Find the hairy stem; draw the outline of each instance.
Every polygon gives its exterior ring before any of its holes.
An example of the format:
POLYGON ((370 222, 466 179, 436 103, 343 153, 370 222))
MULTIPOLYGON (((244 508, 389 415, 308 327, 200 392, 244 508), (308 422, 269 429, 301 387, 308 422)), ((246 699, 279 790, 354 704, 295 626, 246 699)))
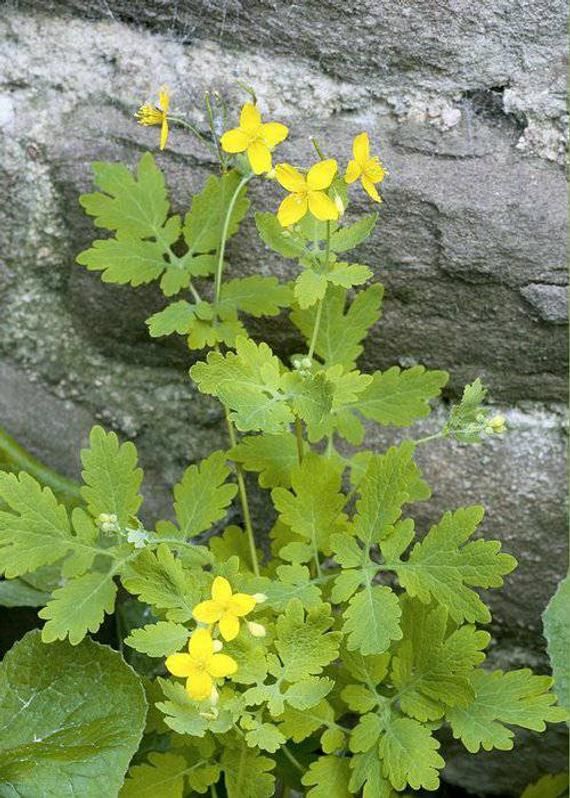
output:
POLYGON ((230 201, 224 222, 218 256, 218 260, 215 278, 215 304, 218 305, 220 298, 223 273, 223 267, 226 243, 231 216, 237 200, 242 189, 251 179, 253 175, 245 175, 238 185, 230 201))
POLYGON ((206 139, 194 125, 179 117, 167 115, 168 121, 187 129, 207 147, 218 160, 218 154, 216 146, 206 139))
MULTIPOLYGON (((251 560, 253 569, 256 576, 260 576, 255 540, 251 518, 248 499, 243 470, 241 464, 236 462, 235 464, 236 474, 244 523, 248 538, 251 560)), ((237 441, 234 428, 227 407, 225 410, 226 423, 232 449, 237 445, 237 441)))
POLYGON ((441 431, 425 437, 418 439, 414 440, 415 445, 422 444, 434 440, 446 437, 448 433, 444 430, 441 431))
POLYGON ((302 423, 300 418, 296 417, 295 420, 295 430, 297 447, 298 457, 299 463, 302 463, 304 455, 304 449, 303 430, 302 423))
MULTIPOLYGON (((312 360, 317 342, 322 316, 323 305, 326 295, 326 289, 325 294, 322 299, 318 301, 314 327, 311 339, 308 353, 308 357, 312 360)), ((326 227, 325 260, 325 267, 328 271, 330 256, 330 245, 331 229, 330 222, 327 222, 326 227)))

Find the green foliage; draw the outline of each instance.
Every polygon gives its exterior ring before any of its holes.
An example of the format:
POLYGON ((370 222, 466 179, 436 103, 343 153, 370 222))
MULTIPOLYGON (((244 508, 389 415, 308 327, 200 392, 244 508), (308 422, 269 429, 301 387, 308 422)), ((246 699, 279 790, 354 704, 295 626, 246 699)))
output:
POLYGON ((146 715, 146 702, 139 678, 122 660, 118 653, 89 640, 74 648, 65 643, 43 644, 37 631, 29 633, 8 652, 0 668, 0 724, 3 730, 0 740, 0 771, 2 775, 1 794, 41 795, 47 798, 60 798, 64 789, 68 794, 97 798, 102 795, 117 795, 129 763, 141 739, 146 715))
MULTIPOLYGON (((284 228, 273 213, 257 212, 255 220, 263 245, 295 263, 291 282, 281 283, 260 261, 254 274, 225 274, 232 266, 228 241, 248 213, 247 185, 254 177, 245 154, 223 158, 221 175, 209 177, 182 219, 171 213, 164 179, 151 154, 143 155, 134 173, 121 164, 95 164, 96 192, 80 199, 96 226, 110 233, 77 258, 106 282, 139 286, 158 279, 164 297, 177 297, 147 320, 150 336, 184 335, 189 350, 211 349, 189 369, 198 391, 221 402, 229 431, 227 449, 215 451, 187 467, 174 487, 172 510, 163 521, 141 515, 143 476, 134 446, 95 426, 82 459, 84 484, 65 505, 44 483, 41 470, 0 475, 0 604, 41 606, 42 633, 30 635, 8 654, 0 674, 0 708, 7 731, 0 743, 0 768, 19 795, 188 796, 210 792, 230 798, 268 798, 290 787, 312 798, 391 798, 407 789, 437 790, 443 763, 438 735, 445 725, 468 751, 512 748, 515 726, 538 731, 569 718, 551 690, 552 679, 523 670, 507 672, 483 670, 489 634, 477 626, 492 619, 479 591, 499 587, 516 562, 496 541, 473 540, 484 513, 478 505, 447 512, 429 531, 415 529, 414 505, 431 497, 415 459, 422 440, 406 429, 385 452, 365 448, 368 422, 405 429, 429 414, 449 376, 442 371, 394 366, 371 374, 359 362, 367 333, 380 317, 384 287, 364 284, 373 276, 370 266, 344 254, 366 241, 379 215, 323 223, 308 213, 296 224, 284 228), (273 347, 248 335, 250 319, 278 316, 282 327, 286 310, 300 337, 281 336, 273 347), (138 671, 137 677, 118 655, 87 640, 119 601, 116 624, 122 654, 138 671), (151 707, 143 740, 133 759, 144 724, 143 685, 151 707), (266 496, 250 502, 252 474, 266 496), (272 525, 268 545, 256 534, 272 525)), ((468 386, 435 436, 472 444, 505 430, 502 417, 489 418, 482 405, 486 390, 478 379, 468 386)), ((560 703, 567 704, 565 585, 544 617, 560 703)), ((340 175, 327 190, 336 207, 348 208, 348 188, 340 175)), ((556 792, 562 782, 551 779, 539 788, 556 792)))
POLYGON ((520 798, 566 798, 568 791, 569 781, 569 777, 567 773, 560 773, 558 774, 547 774, 534 783, 526 787, 520 798))
POLYGON ((548 650, 554 677, 554 690, 558 698, 559 704, 570 712, 570 665, 568 654, 570 647, 570 576, 566 576, 559 585, 555 594, 550 601, 543 615, 544 634, 548 644, 548 650))

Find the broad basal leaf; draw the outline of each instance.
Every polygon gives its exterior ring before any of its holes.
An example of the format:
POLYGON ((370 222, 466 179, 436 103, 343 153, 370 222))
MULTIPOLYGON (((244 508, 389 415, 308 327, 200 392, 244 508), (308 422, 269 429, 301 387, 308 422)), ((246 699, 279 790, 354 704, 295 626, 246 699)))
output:
POLYGON ((143 475, 142 469, 137 466, 137 453, 135 447, 130 441, 120 445, 115 432, 106 433, 102 427, 94 426, 90 434, 90 448, 82 451, 81 458, 84 469, 82 475, 85 485, 81 490, 81 495, 86 502, 90 513, 96 518, 102 513, 116 515, 119 527, 124 528, 127 524, 130 516, 136 515, 142 501, 139 491, 143 475))
POLYGON ((66 643, 42 644, 39 631, 31 631, 6 654, 0 670, 0 770, 2 774, 0 794, 27 797, 60 798, 64 795, 98 798, 117 796, 130 760, 137 749, 143 731, 146 712, 146 702, 140 681, 116 652, 87 639, 74 649, 66 643))
POLYGON ((501 544, 497 541, 478 540, 466 543, 483 518, 483 508, 474 506, 445 514, 439 523, 432 528, 421 542, 416 544, 406 562, 398 561, 390 564, 397 571, 400 583, 411 596, 416 596, 426 604, 432 599, 446 606, 451 617, 458 623, 463 621, 488 623, 491 618, 489 611, 472 587, 491 588, 503 585, 503 576, 511 572, 516 566, 516 560, 510 555, 500 553, 501 544))
POLYGON ((378 371, 374 373, 372 382, 358 398, 357 408, 365 417, 385 425, 408 426, 418 419, 427 416, 430 412, 429 400, 439 395, 442 388, 448 380, 448 373, 441 371, 427 371, 423 366, 416 366, 409 369, 401 370, 395 366, 384 372, 378 371))
POLYGON ((460 740, 469 752, 476 753, 481 747, 486 751, 496 748, 500 750, 510 750, 513 746, 514 733, 508 726, 513 725, 539 732, 544 731, 547 722, 560 722, 568 719, 568 711, 555 705, 556 697, 550 690, 552 679, 547 676, 536 676, 528 668, 504 673, 500 671, 487 672, 479 669, 472 676, 471 683, 475 693, 475 700, 468 707, 455 707, 446 714, 455 738, 460 740))

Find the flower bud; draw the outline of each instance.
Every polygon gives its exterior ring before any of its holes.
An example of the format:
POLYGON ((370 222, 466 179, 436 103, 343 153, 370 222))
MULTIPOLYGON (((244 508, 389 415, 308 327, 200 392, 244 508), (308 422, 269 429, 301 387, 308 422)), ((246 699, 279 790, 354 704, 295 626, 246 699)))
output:
POLYGON ((257 638, 261 638, 266 636, 266 628, 261 624, 254 622, 247 622, 247 627, 251 635, 257 638))
POLYGON ((499 414, 487 421, 487 428, 490 432, 490 434, 503 434, 506 430, 506 420, 504 416, 499 414))
POLYGON ((260 593, 256 593, 251 596, 255 599, 256 603, 260 604, 265 602, 268 598, 266 594, 260 593))
POLYGON ((218 654, 222 649, 223 648, 223 644, 221 640, 212 640, 213 651, 218 654))
POLYGON ((212 690, 210 696, 210 702, 214 708, 217 704, 219 699, 219 693, 215 685, 214 687, 213 685, 212 690))
POLYGON ((345 206, 343 201, 340 195, 336 192, 334 192, 333 199, 336 207, 339 213, 339 216, 342 217, 345 211, 345 206))

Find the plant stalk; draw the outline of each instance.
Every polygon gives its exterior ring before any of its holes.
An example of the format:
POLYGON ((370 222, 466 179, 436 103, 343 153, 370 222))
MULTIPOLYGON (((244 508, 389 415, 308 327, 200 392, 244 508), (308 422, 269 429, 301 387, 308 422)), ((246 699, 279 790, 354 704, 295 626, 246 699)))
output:
POLYGON ((231 216, 237 200, 242 189, 251 179, 253 175, 245 175, 238 185, 230 201, 223 226, 215 278, 215 304, 218 305, 220 298, 223 273, 223 267, 226 243, 231 216))

